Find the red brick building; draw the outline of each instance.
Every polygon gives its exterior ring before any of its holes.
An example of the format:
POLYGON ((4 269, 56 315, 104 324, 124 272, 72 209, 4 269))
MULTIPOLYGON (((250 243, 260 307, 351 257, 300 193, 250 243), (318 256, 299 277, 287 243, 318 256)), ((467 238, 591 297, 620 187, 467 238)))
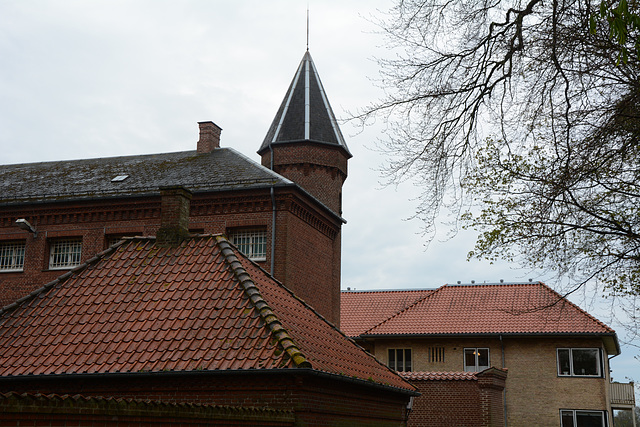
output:
POLYGON ((161 193, 164 188, 180 186, 192 193, 187 229, 194 233, 226 234, 246 254, 337 325, 339 321, 341 226, 341 189, 347 174, 347 161, 351 156, 339 129, 309 52, 306 52, 260 149, 262 166, 230 148, 220 147, 221 128, 212 122, 200 122, 200 135, 196 151, 0 166, 0 306, 10 303, 90 258, 124 236, 155 236, 161 225, 161 193))

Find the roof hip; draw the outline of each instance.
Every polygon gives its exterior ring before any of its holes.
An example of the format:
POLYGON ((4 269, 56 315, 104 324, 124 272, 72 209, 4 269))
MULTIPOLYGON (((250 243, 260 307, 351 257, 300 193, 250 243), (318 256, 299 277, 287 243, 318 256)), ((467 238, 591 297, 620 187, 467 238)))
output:
POLYGON ((273 335, 298 368, 312 368, 312 364, 307 359, 283 326, 281 322, 261 295, 259 290, 249 274, 244 268, 235 253, 227 239, 221 236, 216 236, 216 241, 225 260, 228 264, 245 293, 258 312, 273 335))

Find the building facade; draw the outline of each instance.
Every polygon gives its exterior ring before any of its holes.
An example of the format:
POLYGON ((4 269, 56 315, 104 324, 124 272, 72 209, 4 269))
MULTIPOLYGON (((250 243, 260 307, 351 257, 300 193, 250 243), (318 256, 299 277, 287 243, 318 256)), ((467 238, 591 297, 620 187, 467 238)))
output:
MULTIPOLYGON (((476 373, 496 368, 506 370, 503 402, 505 418, 497 425, 520 426, 534 425, 563 426, 587 425, 602 426, 612 425, 612 404, 608 359, 620 353, 617 337, 614 331, 540 282, 516 284, 446 285, 435 290, 412 291, 342 292, 342 327, 346 334, 352 337, 384 363, 400 372, 419 373, 476 373), (359 317, 358 312, 370 302, 374 305, 383 304, 378 311, 380 316, 359 317), (390 303, 384 308, 385 299, 390 303)), ((429 398, 424 394, 417 401, 429 398)))

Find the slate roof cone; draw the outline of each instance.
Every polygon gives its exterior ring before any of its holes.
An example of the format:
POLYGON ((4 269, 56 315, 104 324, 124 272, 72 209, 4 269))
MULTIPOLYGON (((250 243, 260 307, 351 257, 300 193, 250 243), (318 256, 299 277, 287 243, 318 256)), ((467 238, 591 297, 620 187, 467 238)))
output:
POLYGON ((324 204, 335 213, 341 215, 341 197, 342 185, 347 176, 347 160, 352 156, 343 137, 314 63, 309 52, 306 51, 264 140, 258 151, 262 158, 262 164, 295 182, 324 204))

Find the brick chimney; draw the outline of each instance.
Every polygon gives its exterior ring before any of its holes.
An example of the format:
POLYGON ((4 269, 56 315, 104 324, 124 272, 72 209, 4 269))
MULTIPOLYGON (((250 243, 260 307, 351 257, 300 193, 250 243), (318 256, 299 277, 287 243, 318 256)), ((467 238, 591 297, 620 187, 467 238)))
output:
POLYGON ((161 226, 157 233, 156 238, 157 244, 168 246, 178 245, 183 240, 189 237, 189 229, 190 203, 192 196, 192 192, 180 186, 160 187, 161 195, 161 226))
POLYGON ((204 122, 198 122, 199 126, 199 139, 197 145, 197 153, 210 153, 216 148, 220 148, 220 142, 221 128, 211 121, 206 121, 204 122))

